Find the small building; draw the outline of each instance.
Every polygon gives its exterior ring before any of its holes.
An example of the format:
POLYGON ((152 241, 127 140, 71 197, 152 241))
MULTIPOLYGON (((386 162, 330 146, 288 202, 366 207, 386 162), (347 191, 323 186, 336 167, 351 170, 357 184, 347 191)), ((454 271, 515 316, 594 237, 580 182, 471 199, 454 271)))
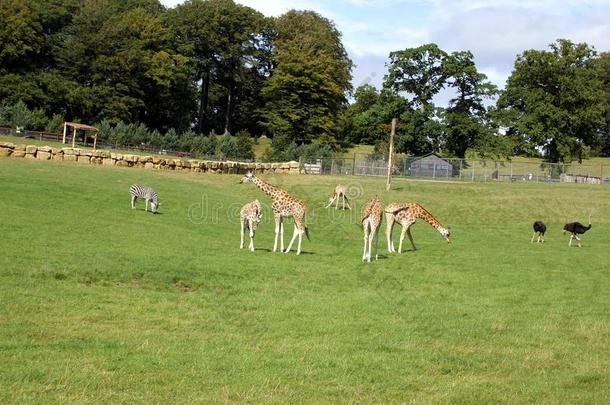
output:
POLYGON ((412 161, 409 167, 411 176, 422 177, 449 177, 453 176, 453 166, 451 163, 435 153, 430 153, 412 161))

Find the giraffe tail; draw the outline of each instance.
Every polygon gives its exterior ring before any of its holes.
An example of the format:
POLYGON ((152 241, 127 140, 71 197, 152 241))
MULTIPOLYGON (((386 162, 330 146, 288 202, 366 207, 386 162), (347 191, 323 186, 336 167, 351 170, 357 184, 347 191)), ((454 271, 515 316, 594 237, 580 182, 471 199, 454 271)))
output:
POLYGON ((304 227, 306 238, 307 236, 307 240, 309 241, 311 240, 309 234, 308 227, 306 226, 304 227))

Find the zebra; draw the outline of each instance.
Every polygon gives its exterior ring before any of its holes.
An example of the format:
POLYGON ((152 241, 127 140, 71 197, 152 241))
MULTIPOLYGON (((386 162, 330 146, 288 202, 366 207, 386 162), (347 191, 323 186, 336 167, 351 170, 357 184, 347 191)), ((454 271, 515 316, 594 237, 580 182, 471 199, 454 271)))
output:
POLYGON ((160 204, 158 201, 158 196, 156 192, 151 188, 147 186, 137 184, 133 184, 129 189, 131 196, 131 205, 132 209, 135 209, 135 203, 138 197, 145 199, 146 202, 145 211, 148 211, 148 205, 150 201, 152 213, 156 213, 157 209, 160 204))

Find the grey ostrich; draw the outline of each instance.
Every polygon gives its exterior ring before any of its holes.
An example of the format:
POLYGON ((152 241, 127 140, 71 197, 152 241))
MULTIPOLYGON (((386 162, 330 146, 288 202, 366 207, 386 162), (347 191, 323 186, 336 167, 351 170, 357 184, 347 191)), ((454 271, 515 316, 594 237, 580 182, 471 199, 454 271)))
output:
POLYGON ((573 239, 576 239, 578 243, 578 247, 581 247, 580 238, 577 236, 583 234, 587 231, 591 229, 591 217, 589 214, 589 225, 585 226, 578 222, 567 223, 563 229, 563 233, 570 232, 571 234, 569 244, 570 247, 573 239))

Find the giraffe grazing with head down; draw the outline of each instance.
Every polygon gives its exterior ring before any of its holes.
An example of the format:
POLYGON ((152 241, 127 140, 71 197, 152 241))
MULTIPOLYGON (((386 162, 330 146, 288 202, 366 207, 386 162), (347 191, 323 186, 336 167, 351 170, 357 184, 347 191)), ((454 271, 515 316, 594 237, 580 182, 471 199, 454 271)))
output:
POLYGON ((252 172, 249 171, 241 178, 240 183, 251 182, 272 199, 272 203, 271 207, 274 215, 275 223, 275 238, 273 252, 277 251, 278 236, 280 240, 280 251, 287 253, 291 250, 294 241, 298 236, 297 255, 301 253, 302 236, 304 233, 309 240, 308 228, 305 223, 306 206, 304 202, 294 197, 287 192, 256 177, 252 172), (284 252, 283 229, 283 217, 293 217, 294 223, 294 231, 293 236, 286 250, 284 252))
POLYGON ((335 189, 334 193, 329 197, 329 204, 325 208, 330 207, 335 202, 335 209, 338 209, 339 198, 342 197, 342 209, 345 210, 346 203, 347 201, 347 206, 351 211, 351 208, 349 204, 349 200, 347 199, 348 187, 343 185, 338 184, 335 189))
POLYGON ((369 203, 365 205, 362 211, 362 224, 364 232, 364 248, 362 260, 370 262, 371 260, 371 248, 373 240, 375 240, 375 259, 378 259, 377 249, 378 239, 378 233, 382 217, 382 207, 379 199, 376 195, 369 203))
POLYGON ((412 236, 409 228, 419 219, 428 223, 437 230, 448 243, 451 243, 449 236, 449 231, 441 225, 439 221, 434 218, 427 210, 417 203, 391 203, 385 208, 386 218, 386 234, 388 246, 388 252, 395 252, 394 245, 392 239, 392 232, 394 224, 398 223, 402 225, 402 229, 398 251, 399 255, 402 251, 402 246, 405 234, 406 233, 413 247, 413 250, 416 250, 412 236))
POLYGON ((254 239, 255 233, 258 223, 260 223, 263 214, 261 205, 258 200, 255 200, 243 206, 240 211, 240 223, 241 227, 240 238, 240 249, 244 249, 245 230, 246 226, 249 230, 250 242, 249 249, 252 253, 254 250, 254 239))

